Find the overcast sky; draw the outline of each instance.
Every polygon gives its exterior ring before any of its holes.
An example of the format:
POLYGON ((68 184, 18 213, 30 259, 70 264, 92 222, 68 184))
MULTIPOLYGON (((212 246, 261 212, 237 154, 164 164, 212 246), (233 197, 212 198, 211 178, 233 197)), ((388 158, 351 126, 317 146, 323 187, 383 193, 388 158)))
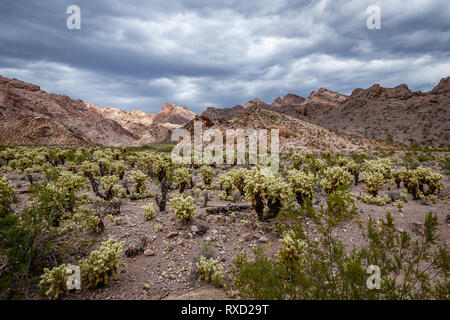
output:
POLYGON ((228 0, 224 1, 118 0, 59 0, 1 0, 0 5, 0 75, 35 83, 47 92, 64 94, 101 106, 121 107, 126 110, 136 109, 156 113, 166 101, 182 104, 199 113, 208 106, 230 107, 258 97, 270 103, 277 97, 290 93, 305 96, 321 87, 348 94, 356 87, 366 88, 375 83, 390 87, 405 83, 412 89, 426 91, 436 85, 441 78, 450 75, 450 2, 446 0, 388 0, 384 1, 288 0, 228 0), (67 7, 74 4, 81 8, 81 30, 70 30, 66 27, 67 7), (365 10, 371 5, 378 5, 381 10, 381 30, 369 30, 365 24, 369 15, 365 10))

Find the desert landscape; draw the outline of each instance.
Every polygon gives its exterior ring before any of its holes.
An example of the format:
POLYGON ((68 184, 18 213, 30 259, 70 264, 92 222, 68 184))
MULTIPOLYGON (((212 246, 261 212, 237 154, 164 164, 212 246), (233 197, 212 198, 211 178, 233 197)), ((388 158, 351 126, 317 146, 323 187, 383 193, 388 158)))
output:
POLYGON ((27 312, 65 316, 68 312, 78 316, 123 312, 129 314, 142 306, 142 316, 159 314, 168 319, 277 319, 305 314, 309 306, 315 317, 328 313, 364 317, 368 310, 393 316, 384 306, 395 307, 403 318, 419 309, 433 310, 450 299, 450 7, 449 0, 410 1, 368 0, 239 0, 65 1, 0 1, 0 303, 15 315, 27 312))
POLYGON ((231 108, 209 108, 199 115, 182 106, 167 102, 158 114, 99 107, 64 96, 43 92, 38 85, 0 76, 0 227, 0 295, 2 299, 99 299, 103 300, 218 299, 449 299, 448 265, 450 170, 449 145, 450 77, 444 78, 429 92, 411 92, 405 84, 391 89, 374 85, 366 89, 355 89, 349 97, 321 87, 305 98, 291 93, 269 104, 257 98, 231 108), (173 131, 182 127, 192 133, 194 121, 202 121, 204 128, 220 130, 246 128, 279 130, 281 147, 279 172, 270 176, 263 172, 264 165, 234 164, 175 164, 170 155, 176 143, 170 140, 173 131), (381 273, 379 288, 368 286, 368 266, 376 266, 381 273), (78 283, 71 270, 79 266, 80 276, 78 283), (70 279, 75 279, 71 289, 66 284, 70 279))

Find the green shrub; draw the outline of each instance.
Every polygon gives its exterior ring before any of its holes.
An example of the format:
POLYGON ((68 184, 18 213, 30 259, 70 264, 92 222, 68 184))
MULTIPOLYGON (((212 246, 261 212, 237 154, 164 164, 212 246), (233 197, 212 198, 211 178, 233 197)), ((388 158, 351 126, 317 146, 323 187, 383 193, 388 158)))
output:
POLYGON ((233 287, 242 299, 305 299, 309 300, 324 299, 355 300, 368 299, 448 299, 448 292, 449 253, 446 244, 439 244, 436 232, 438 226, 437 217, 429 213, 425 219, 423 236, 414 241, 407 232, 398 232, 389 213, 379 226, 371 220, 364 226, 362 234, 364 240, 361 247, 348 250, 339 238, 339 233, 335 231, 336 224, 332 223, 319 212, 312 216, 295 214, 295 219, 286 225, 295 232, 285 233, 285 243, 278 253, 272 256, 262 247, 254 250, 253 259, 243 253, 237 256, 232 265, 233 287), (369 266, 379 266, 381 274, 380 289, 370 289, 368 285, 369 266))

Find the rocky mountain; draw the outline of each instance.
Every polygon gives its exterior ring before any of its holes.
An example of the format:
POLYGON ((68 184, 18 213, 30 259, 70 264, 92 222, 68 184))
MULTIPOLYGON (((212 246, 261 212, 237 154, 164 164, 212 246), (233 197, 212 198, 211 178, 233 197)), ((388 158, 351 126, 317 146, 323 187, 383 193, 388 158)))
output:
POLYGON ((270 146, 270 131, 274 129, 279 129, 280 150, 314 150, 318 151, 335 150, 348 151, 365 149, 367 150, 374 146, 385 147, 387 145, 377 141, 361 138, 356 138, 342 134, 333 132, 327 129, 303 120, 298 119, 282 113, 270 110, 262 106, 253 106, 246 112, 238 113, 231 117, 227 118, 210 118, 206 112, 198 116, 184 127, 193 134, 194 130, 194 121, 201 121, 203 125, 203 130, 212 129, 217 129, 221 131, 225 140, 225 129, 268 129, 268 142, 270 146))
POLYGON ((439 84, 432 90, 428 92, 413 92, 404 84, 394 88, 384 88, 377 84, 367 89, 355 89, 349 97, 324 88, 314 91, 306 98, 290 94, 282 98, 276 98, 272 104, 268 104, 257 98, 245 104, 223 109, 209 108, 202 113, 203 119, 216 120, 224 120, 248 113, 256 108, 262 108, 315 124, 333 131, 369 139, 384 140, 396 144, 427 146, 450 148, 449 140, 450 130, 450 76, 441 80, 439 84))
POLYGON ((99 107, 92 104, 86 104, 87 107, 102 115, 105 118, 110 119, 118 123, 124 128, 135 135, 136 137, 140 137, 143 131, 147 129, 151 126, 153 122, 154 114, 150 114, 142 111, 138 111, 134 110, 130 112, 124 110, 119 108, 106 107, 104 108, 99 107))
POLYGON ((148 140, 153 143, 165 141, 173 129, 181 126, 193 118, 195 114, 183 106, 166 103, 159 114, 154 115, 139 111, 128 112, 120 109, 112 108, 101 108, 90 104, 86 104, 80 100, 75 100, 63 95, 49 94, 41 90, 38 86, 15 79, 10 79, 0 76, 0 131, 1 145, 49 145, 68 146, 91 145, 114 146, 140 145, 148 140), (147 139, 150 135, 151 139, 147 139))
POLYGON ((222 109, 208 108, 199 117, 184 106, 166 103, 158 114, 150 114, 140 111, 126 111, 115 108, 102 108, 60 95, 46 93, 37 86, 14 79, 0 77, 0 136, 2 145, 96 145, 111 146, 142 145, 169 141, 172 131, 183 126, 192 127, 192 119, 198 119, 204 121, 207 127, 214 127, 222 129, 233 128, 238 124, 248 128, 279 128, 285 146, 319 146, 320 138, 323 137, 323 145, 332 149, 336 147, 372 144, 374 140, 383 140, 395 144, 442 147, 449 148, 450 120, 450 77, 442 79, 436 87, 428 92, 413 92, 405 84, 392 88, 384 88, 377 84, 367 89, 355 89, 349 97, 321 87, 305 98, 292 94, 277 98, 270 104, 256 98, 244 104, 222 109))
POLYGON ((428 146, 450 148, 450 76, 441 80, 437 86, 429 92, 411 91, 405 84, 392 88, 384 88, 377 84, 367 89, 355 89, 350 97, 334 108, 329 108, 323 112, 307 119, 319 125, 335 130, 358 136, 381 139, 410 146, 416 145, 421 147, 428 146))

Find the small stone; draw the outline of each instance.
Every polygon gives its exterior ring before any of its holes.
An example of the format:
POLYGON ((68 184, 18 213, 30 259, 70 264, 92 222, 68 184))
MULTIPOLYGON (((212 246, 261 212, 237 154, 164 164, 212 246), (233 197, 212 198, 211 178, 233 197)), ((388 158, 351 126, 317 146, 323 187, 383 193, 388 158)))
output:
POLYGON ((192 225, 194 226, 191 226, 191 232, 193 233, 197 233, 198 231, 198 227, 196 225, 192 225))
POLYGON ((156 253, 155 252, 149 249, 148 249, 144 251, 144 255, 147 256, 152 256, 156 253))
POLYGON ((206 236, 208 237, 205 237, 205 241, 207 242, 211 242, 212 240, 210 236, 206 236))
POLYGON ((264 236, 261 236, 258 240, 259 242, 264 243, 268 242, 269 241, 268 237, 264 236))
POLYGON ((391 200, 392 201, 396 201, 401 199, 401 194, 398 192, 388 192, 388 196, 391 200))
POLYGON ((177 277, 173 274, 169 274, 169 278, 172 280, 175 280, 176 278, 177 277))
POLYGON ((179 233, 177 232, 171 232, 165 237, 168 239, 173 238, 179 235, 179 233))
POLYGON ((254 238, 253 234, 249 233, 247 233, 243 235, 243 240, 246 241, 250 241, 254 238))

